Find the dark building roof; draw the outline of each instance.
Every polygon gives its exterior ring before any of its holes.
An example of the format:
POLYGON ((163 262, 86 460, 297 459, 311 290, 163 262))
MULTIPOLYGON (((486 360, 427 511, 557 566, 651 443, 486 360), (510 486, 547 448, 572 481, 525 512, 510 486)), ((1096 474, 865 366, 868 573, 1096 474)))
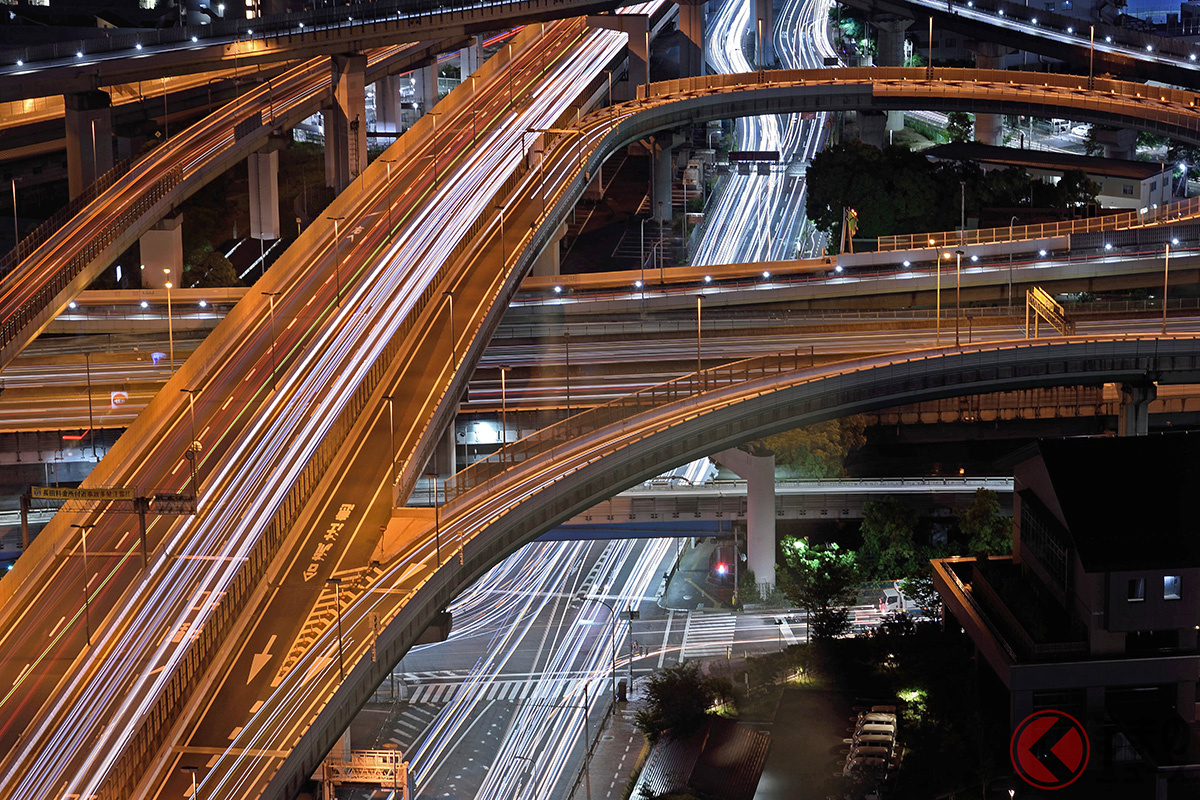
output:
POLYGON ((1141 180, 1160 174, 1164 167, 1157 162, 1146 162, 1099 158, 1063 153, 1020 149, 967 142, 958 142, 941 145, 922 152, 929 157, 944 160, 983 162, 1040 170, 1063 171, 1076 170, 1089 174, 1141 180))
POLYGON ((1059 507, 1084 568, 1090 572, 1200 566, 1200 451, 1200 435, 1175 434, 1171 435, 1042 440, 1037 444, 1059 507))
POLYGON ((692 735, 681 739, 660 739, 652 749, 631 797, 639 797, 644 788, 656 796, 689 791, 701 797, 729 800, 753 800, 764 766, 770 742, 770 735, 722 717, 711 716, 702 728, 692 735))

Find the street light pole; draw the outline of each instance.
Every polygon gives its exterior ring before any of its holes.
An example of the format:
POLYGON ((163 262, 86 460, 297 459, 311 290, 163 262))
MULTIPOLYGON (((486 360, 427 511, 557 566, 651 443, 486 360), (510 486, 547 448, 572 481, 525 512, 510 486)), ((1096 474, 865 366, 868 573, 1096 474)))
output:
POLYGON ((16 179, 12 178, 12 185, 13 218, 14 232, 14 249, 20 242, 17 206, 16 179))
POLYGON ((343 652, 342 615, 340 601, 340 594, 341 578, 331 577, 326 579, 326 582, 334 585, 335 589, 335 599, 337 610, 338 653, 339 661, 339 670, 341 679, 344 683, 345 678, 343 652))
POLYGON ((194 401, 195 395, 201 390, 184 388, 180 391, 187 393, 189 398, 189 409, 191 440, 189 444, 188 452, 190 455, 192 473, 193 495, 194 501, 198 504, 198 456, 196 434, 195 430, 194 401))
POLYGON ((1094 24, 1088 27, 1090 32, 1089 55, 1089 66, 1088 87, 1089 91, 1094 89, 1094 45, 1095 41, 1094 28, 1094 24))
POLYGON ((337 305, 340 309, 341 298, 340 265, 341 261, 340 252, 340 230, 339 223, 346 218, 343 216, 336 217, 328 216, 326 218, 333 221, 335 229, 335 278, 337 305))
POLYGON ((955 347, 960 346, 960 328, 961 306, 961 258, 964 252, 960 249, 956 251, 956 303, 955 326, 955 347))
MULTIPOLYGON (((935 311, 936 323, 935 332, 935 346, 940 346, 940 324, 941 320, 940 307, 940 290, 941 258, 936 261, 935 311)), ((948 258, 950 254, 946 253, 941 257, 948 258)))
POLYGON ((1164 277, 1162 301, 1162 334, 1166 336, 1167 328, 1167 296, 1169 267, 1170 249, 1171 245, 1169 241, 1166 245, 1164 259, 1164 277))
POLYGON ((90 374, 90 351, 85 351, 85 366, 87 385, 88 405, 89 427, 89 436, 93 453, 93 458, 97 458, 97 454, 95 440, 95 434, 92 397, 92 390, 90 374))
POLYGON ((191 789, 190 800, 198 800, 197 791, 197 785, 196 774, 200 767, 190 766, 182 766, 179 768, 183 771, 191 773, 191 789))
POLYGON ((451 291, 443 291, 444 302, 448 299, 450 310, 450 329, 452 349, 452 365, 456 371, 458 367, 457 348, 457 341, 455 337, 454 310, 453 295, 451 291))
POLYGON ((271 349, 272 369, 272 387, 273 391, 277 389, 277 369, 276 346, 275 321, 275 298, 282 293, 279 291, 267 292, 265 291, 261 293, 269 298, 270 310, 271 349))
POLYGON ((172 376, 175 370, 173 343, 173 320, 171 296, 172 283, 169 279, 171 271, 168 267, 163 271, 167 275, 168 279, 165 283, 165 287, 167 292, 168 314, 169 346, 170 371, 172 376))
POLYGON ((610 612, 610 616, 612 623, 612 669, 611 673, 612 687, 612 694, 615 702, 617 696, 616 685, 616 655, 617 651, 616 642, 616 626, 618 618, 617 611, 611 604, 600 598, 582 594, 578 596, 581 601, 590 600, 604 605, 610 612))
POLYGON ((394 429, 394 395, 385 395, 383 399, 387 401, 389 410, 389 436, 392 466, 392 475, 391 482, 394 487, 397 480, 397 453, 395 444, 394 429))
POLYGON ((85 628, 86 640, 89 647, 92 643, 90 633, 90 594, 89 589, 90 579, 87 564, 87 549, 86 542, 87 532, 96 526, 94 523, 84 524, 73 524, 70 526, 77 529, 81 532, 83 565, 85 612, 85 628))
POLYGON ((1010 311, 1012 307, 1013 291, 1013 225, 1017 218, 1016 214, 1010 218, 1009 233, 1009 265, 1008 288, 1008 304, 1010 311))
POLYGON ((385 199, 388 205, 388 238, 390 239, 393 234, 392 211, 392 202, 390 197, 391 185, 391 176, 390 178, 392 164, 396 163, 396 159, 379 159, 386 164, 387 174, 385 192, 385 199))
POLYGON ((506 404, 506 374, 511 370, 510 366, 503 365, 499 367, 501 380, 502 406, 501 443, 502 450, 507 442, 507 427, 506 404))

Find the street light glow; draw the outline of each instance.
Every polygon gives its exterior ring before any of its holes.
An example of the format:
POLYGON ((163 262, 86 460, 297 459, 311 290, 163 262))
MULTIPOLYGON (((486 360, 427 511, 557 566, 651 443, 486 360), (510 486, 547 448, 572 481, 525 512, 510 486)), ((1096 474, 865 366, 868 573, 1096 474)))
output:
POLYGON ((145 299, 140 302, 140 306, 143 310, 144 309, 148 308, 148 303, 145 299))
POLYGON ((911 262, 908 260, 904 260, 902 263, 903 266, 907 268, 911 266, 911 262))
POLYGON ((1044 257, 1047 255, 1047 251, 1044 249, 1039 249, 1038 253, 1040 257, 1044 257))
POLYGON ((555 294, 561 294, 562 290, 562 286, 557 285, 555 286, 554 286, 553 290, 555 294))

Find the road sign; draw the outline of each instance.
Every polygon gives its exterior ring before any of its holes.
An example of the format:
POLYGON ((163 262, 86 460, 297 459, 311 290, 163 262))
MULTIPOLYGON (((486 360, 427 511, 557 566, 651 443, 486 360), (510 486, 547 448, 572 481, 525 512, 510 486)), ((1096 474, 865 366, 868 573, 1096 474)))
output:
POLYGON ((31 497, 35 499, 58 500, 86 500, 107 501, 132 500, 134 496, 132 488, 66 488, 42 486, 31 486, 31 497))
POLYGON ((196 510, 196 498, 192 495, 176 493, 156 493, 153 498, 153 509, 156 514, 194 514, 196 510))
POLYGON ((1073 783, 1086 768, 1090 751, 1088 737, 1082 725, 1074 717, 1056 710, 1048 709, 1030 714, 1016 727, 1010 743, 1010 756, 1015 770, 1020 777, 1032 786, 1044 789, 1059 789, 1073 783))

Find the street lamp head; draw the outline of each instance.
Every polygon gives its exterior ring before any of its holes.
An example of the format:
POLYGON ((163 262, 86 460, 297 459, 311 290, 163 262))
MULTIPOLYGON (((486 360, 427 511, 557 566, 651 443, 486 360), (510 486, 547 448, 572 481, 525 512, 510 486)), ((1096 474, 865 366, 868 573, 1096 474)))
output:
POLYGON ((705 275, 704 278, 704 283, 706 284, 711 283, 712 279, 713 278, 709 275, 705 275))

